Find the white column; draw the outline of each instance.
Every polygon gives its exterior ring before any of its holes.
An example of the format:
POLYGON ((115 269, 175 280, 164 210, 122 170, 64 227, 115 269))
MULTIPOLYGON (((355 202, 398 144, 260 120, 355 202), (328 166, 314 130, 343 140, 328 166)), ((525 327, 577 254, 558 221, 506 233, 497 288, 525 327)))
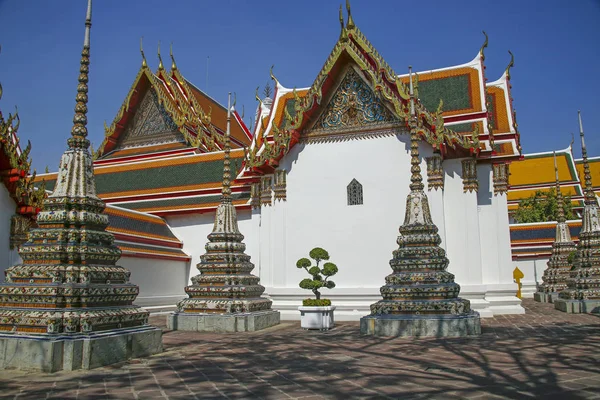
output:
POLYGON ((471 308, 479 312, 482 317, 490 317, 494 314, 488 309, 488 303, 485 299, 486 288, 482 283, 481 254, 479 231, 479 222, 477 212, 477 194, 473 192, 464 193, 463 189, 462 170, 461 160, 447 160, 443 162, 444 170, 444 189, 443 198, 447 255, 450 261, 448 271, 455 275, 455 282, 461 286, 460 296, 471 301, 471 308))
POLYGON ((495 314, 519 314, 524 312, 516 295, 518 289, 517 284, 513 282, 512 274, 513 270, 507 205, 506 194, 493 194, 493 173, 491 164, 478 164, 478 179, 479 183, 478 202, 478 213, 480 228, 482 281, 486 286, 485 300, 489 303, 489 310, 495 314))

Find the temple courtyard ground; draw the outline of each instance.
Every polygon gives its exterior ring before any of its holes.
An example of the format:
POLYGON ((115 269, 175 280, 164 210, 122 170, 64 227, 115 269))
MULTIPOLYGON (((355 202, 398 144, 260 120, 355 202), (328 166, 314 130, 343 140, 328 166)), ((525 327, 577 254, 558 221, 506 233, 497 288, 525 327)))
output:
POLYGON ((483 320, 482 337, 463 339, 391 339, 360 336, 358 323, 339 323, 334 330, 326 332, 303 331, 297 322, 286 322, 262 332, 235 334, 212 334, 166 331, 164 315, 151 317, 151 323, 164 327, 165 352, 155 356, 105 368, 89 371, 49 374, 29 373, 17 371, 0 371, 0 399, 11 399, 298 399, 344 398, 387 399, 462 399, 466 398, 547 399, 577 399, 600 398, 600 316, 566 314, 554 310, 553 306, 524 299, 525 315, 497 317, 483 320))

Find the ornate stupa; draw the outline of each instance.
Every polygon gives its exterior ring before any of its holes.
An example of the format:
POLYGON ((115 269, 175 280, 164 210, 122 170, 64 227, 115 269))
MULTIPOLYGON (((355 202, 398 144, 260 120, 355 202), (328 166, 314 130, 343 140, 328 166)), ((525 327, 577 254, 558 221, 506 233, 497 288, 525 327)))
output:
POLYGON ((559 299, 554 301, 555 309, 571 313, 600 313, 600 212, 596 196, 593 190, 591 176, 585 143, 581 117, 582 113, 578 112, 584 171, 585 190, 584 205, 582 220, 582 226, 579 236, 579 241, 570 276, 567 283, 567 288, 559 293, 559 299))
POLYGON ((231 107, 229 98, 224 155, 222 193, 219 205, 216 212, 213 230, 208 236, 208 242, 205 247, 207 252, 200 257, 201 261, 197 266, 200 273, 192 278, 192 285, 184 288, 189 297, 178 303, 176 312, 170 315, 167 322, 170 329, 181 330, 232 332, 243 331, 257 331, 280 323, 280 313, 271 309, 272 300, 261 297, 265 289, 259 282, 259 277, 251 274, 254 267, 250 260, 250 256, 244 253, 246 247, 243 242, 244 236, 239 231, 236 211, 231 199, 230 134, 231 107))
POLYGON ((19 254, 24 262, 6 269, 6 282, 0 285, 0 367, 36 369, 50 372, 62 369, 93 368, 125 360, 132 357, 152 354, 162 350, 161 330, 147 325, 148 312, 132 304, 140 289, 129 281, 130 272, 116 263, 122 254, 114 242, 114 236, 106 231, 108 218, 103 212, 105 205, 96 194, 92 160, 89 150, 90 142, 87 138, 87 103, 91 17, 91 0, 88 0, 85 35, 76 100, 74 123, 66 150, 60 161, 59 172, 53 193, 44 200, 43 207, 37 218, 38 227, 30 231, 27 242, 20 247, 19 254))
POLYGON ((386 284, 380 288, 383 299, 371 305, 371 314, 361 318, 361 334, 384 336, 463 336, 480 334, 480 315, 471 309, 469 300, 459 298, 460 286, 454 282, 454 275, 446 271, 449 262, 444 249, 440 247, 441 240, 437 227, 432 221, 427 197, 424 191, 420 166, 417 127, 417 120, 415 116, 412 73, 410 77, 411 111, 412 116, 409 124, 411 131, 411 177, 410 192, 407 198, 404 224, 399 228, 400 234, 397 240, 399 248, 393 252, 393 259, 389 262, 394 272, 385 278, 386 284))
POLYGON ((554 163, 556 182, 557 206, 557 221, 555 241, 552 246, 552 254, 547 264, 547 268, 542 277, 543 283, 538 286, 538 291, 534 295, 535 301, 544 302, 552 302, 558 297, 558 293, 567 288, 567 280, 569 279, 572 263, 569 259, 570 254, 576 251, 576 244, 571 240, 570 230, 565 218, 564 207, 564 200, 561 191, 556 160, 556 153, 554 153, 554 163))

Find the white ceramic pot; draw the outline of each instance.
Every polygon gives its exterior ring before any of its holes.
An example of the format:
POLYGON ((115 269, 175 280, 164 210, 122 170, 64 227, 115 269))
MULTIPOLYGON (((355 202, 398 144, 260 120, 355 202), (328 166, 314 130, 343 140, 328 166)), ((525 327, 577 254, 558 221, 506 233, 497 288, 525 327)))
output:
POLYGON ((326 330, 334 327, 334 314, 335 306, 301 306, 297 308, 301 313, 301 327, 305 329, 313 329, 326 330))

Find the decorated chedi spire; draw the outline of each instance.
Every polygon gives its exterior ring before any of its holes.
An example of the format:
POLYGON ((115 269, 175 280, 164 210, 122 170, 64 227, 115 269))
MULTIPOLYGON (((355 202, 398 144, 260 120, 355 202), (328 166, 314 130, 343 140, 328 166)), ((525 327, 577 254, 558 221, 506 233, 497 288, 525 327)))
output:
POLYGON ((479 314, 471 310, 469 300, 458 298, 460 286, 454 282, 454 275, 446 271, 449 261, 440 245, 441 241, 437 227, 432 221, 427 197, 424 191, 419 158, 419 150, 414 101, 414 92, 412 80, 412 72, 410 68, 410 99, 411 175, 410 192, 407 198, 404 224, 399 228, 400 234, 397 240, 399 248, 393 252, 393 257, 390 263, 393 272, 385 278, 386 283, 380 290, 383 299, 371 305, 371 315, 361 318, 361 333, 385 336, 459 336, 480 334, 479 314))
POLYGON ((138 287, 129 282, 130 272, 122 267, 115 264, 122 253, 114 243, 114 236, 106 230, 108 218, 103 212, 105 204, 96 194, 95 182, 87 132, 88 74, 89 70, 91 14, 91 0, 88 0, 84 45, 81 57, 74 118, 68 148, 62 156, 54 192, 43 201, 43 209, 37 217, 38 228, 30 230, 28 241, 20 247, 19 253, 24 263, 6 269, 6 282, 0 285, 0 332, 47 334, 86 334, 122 328, 140 327, 147 324, 148 312, 132 304, 139 292, 138 287))
POLYGON ((589 312, 600 313, 600 212, 597 200, 593 190, 580 110, 578 114, 581 141, 584 172, 584 188, 585 196, 581 230, 579 236, 579 241, 572 268, 566 289, 559 293, 559 298, 555 303, 555 307, 562 311, 577 313, 589 312))
POLYGON ((190 297, 179 302, 175 313, 167 321, 170 328, 182 330, 220 331, 258 330, 279 323, 279 313, 271 310, 271 300, 261 297, 265 289, 259 282, 259 278, 251 273, 254 267, 250 260, 250 256, 244 253, 246 247, 243 242, 244 236, 239 231, 236 211, 231 198, 230 130, 231 110, 231 95, 229 95, 223 171, 222 192, 220 203, 217 209, 212 233, 208 235, 209 242, 205 245, 206 253, 200 257, 201 261, 197 266, 200 274, 192 278, 192 285, 186 287, 185 291, 190 297))
POLYGON ((552 302, 558 297, 558 293, 566 289, 572 264, 570 254, 576 251, 576 246, 571 238, 569 226, 567 226, 564 209, 564 199, 561 191, 555 151, 554 153, 554 163, 556 184, 557 202, 557 221, 555 241, 552 246, 552 254, 547 264, 547 268, 542 277, 543 283, 539 285, 538 292, 534 294, 534 300, 542 302, 552 302))

